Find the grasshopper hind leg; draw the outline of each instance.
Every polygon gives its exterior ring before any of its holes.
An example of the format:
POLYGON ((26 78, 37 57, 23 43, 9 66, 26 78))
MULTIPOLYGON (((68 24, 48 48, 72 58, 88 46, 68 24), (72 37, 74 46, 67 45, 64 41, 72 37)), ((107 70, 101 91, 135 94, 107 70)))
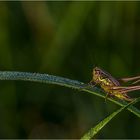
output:
POLYGON ((134 98, 129 97, 127 94, 126 94, 124 94, 124 100, 131 102, 132 101, 136 99, 134 98))

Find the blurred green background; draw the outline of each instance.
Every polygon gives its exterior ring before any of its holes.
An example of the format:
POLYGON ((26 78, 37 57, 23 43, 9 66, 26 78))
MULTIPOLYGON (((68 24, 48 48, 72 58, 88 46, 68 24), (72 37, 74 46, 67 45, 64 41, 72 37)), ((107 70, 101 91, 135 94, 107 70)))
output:
MULTIPOLYGON (((98 66, 109 72, 116 77, 123 77, 140 75, 140 65, 139 61, 140 57, 140 2, 51 2, 21 2, 0 2, 0 70, 37 72, 57 75, 81 81, 87 83, 91 80, 93 67, 98 66)), ((0 138, 79 138, 91 127, 95 125, 112 112, 120 107, 108 101, 106 102, 102 99, 91 94, 54 85, 49 85, 30 82, 12 81, 0 81, 0 138)), ((140 138, 140 119, 127 111, 125 111, 114 119, 95 137, 97 138, 140 138)), ((129 96, 134 97, 140 96, 140 92, 134 92, 129 96)), ((140 108, 139 103, 136 107, 140 108)))

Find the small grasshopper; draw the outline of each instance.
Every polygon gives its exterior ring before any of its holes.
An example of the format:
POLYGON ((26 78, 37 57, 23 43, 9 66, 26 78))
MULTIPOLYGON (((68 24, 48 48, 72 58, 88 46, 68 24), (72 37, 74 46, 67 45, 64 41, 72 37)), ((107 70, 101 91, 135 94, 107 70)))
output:
POLYGON ((140 90, 140 86, 129 86, 127 87, 121 86, 119 81, 126 82, 131 81, 135 81, 131 84, 135 84, 139 82, 140 82, 140 76, 128 78, 123 78, 119 80, 117 80, 108 73, 107 72, 103 70, 98 67, 95 67, 93 70, 93 77, 89 84, 93 86, 98 85, 107 93, 105 100, 108 96, 116 97, 122 100, 131 101, 135 99, 130 97, 126 94, 129 92, 137 90, 140 90))

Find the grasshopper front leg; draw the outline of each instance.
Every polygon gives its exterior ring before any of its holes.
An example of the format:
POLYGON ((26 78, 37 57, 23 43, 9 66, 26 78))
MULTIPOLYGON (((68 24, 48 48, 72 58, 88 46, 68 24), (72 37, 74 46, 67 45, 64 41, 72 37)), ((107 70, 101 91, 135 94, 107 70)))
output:
POLYGON ((89 88, 89 89, 95 87, 97 85, 92 79, 90 82, 82 87, 80 87, 80 89, 89 88))

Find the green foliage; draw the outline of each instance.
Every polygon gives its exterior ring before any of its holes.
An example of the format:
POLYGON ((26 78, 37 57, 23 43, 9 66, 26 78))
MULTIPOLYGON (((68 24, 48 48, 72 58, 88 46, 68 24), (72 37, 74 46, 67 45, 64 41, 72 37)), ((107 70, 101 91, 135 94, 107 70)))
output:
MULTIPOLYGON (((83 81, 87 83, 91 80, 93 67, 98 66, 104 69, 116 78, 123 77, 135 76, 140 74, 139 54, 140 50, 140 41, 139 37, 140 31, 140 16, 139 2, 94 2, 58 1, 27 2, 23 1, 7 2, 0 2, 0 71, 26 71, 51 74, 60 76, 60 85, 64 85, 72 88, 77 87, 78 90, 69 89, 65 87, 56 86, 51 84, 41 84, 32 82, 6 81, 0 81, 0 138, 43 138, 78 139, 92 126, 104 118, 108 114, 110 114, 116 110, 117 104, 123 107, 127 103, 116 99, 108 99, 111 101, 104 102, 104 93, 97 88, 80 88, 84 84, 78 81, 83 81), (63 84, 71 81, 65 81, 62 77, 69 77, 69 79, 77 79, 77 82, 69 84, 63 84), (103 97, 98 99, 98 96, 103 97)), ((139 112, 139 103, 136 107, 132 106, 128 107, 129 112, 121 113, 119 117, 115 121, 111 121, 111 126, 107 125, 105 129, 99 134, 97 138, 140 138, 139 127, 139 112)), ((133 98, 139 97, 139 90, 129 95, 133 98)), ((29 81, 22 74, 18 78, 22 78, 29 81)), ((57 80, 50 83, 56 84, 57 80)), ((38 77, 33 81, 39 81, 38 77)), ((30 74, 26 76, 32 76, 30 74)))

